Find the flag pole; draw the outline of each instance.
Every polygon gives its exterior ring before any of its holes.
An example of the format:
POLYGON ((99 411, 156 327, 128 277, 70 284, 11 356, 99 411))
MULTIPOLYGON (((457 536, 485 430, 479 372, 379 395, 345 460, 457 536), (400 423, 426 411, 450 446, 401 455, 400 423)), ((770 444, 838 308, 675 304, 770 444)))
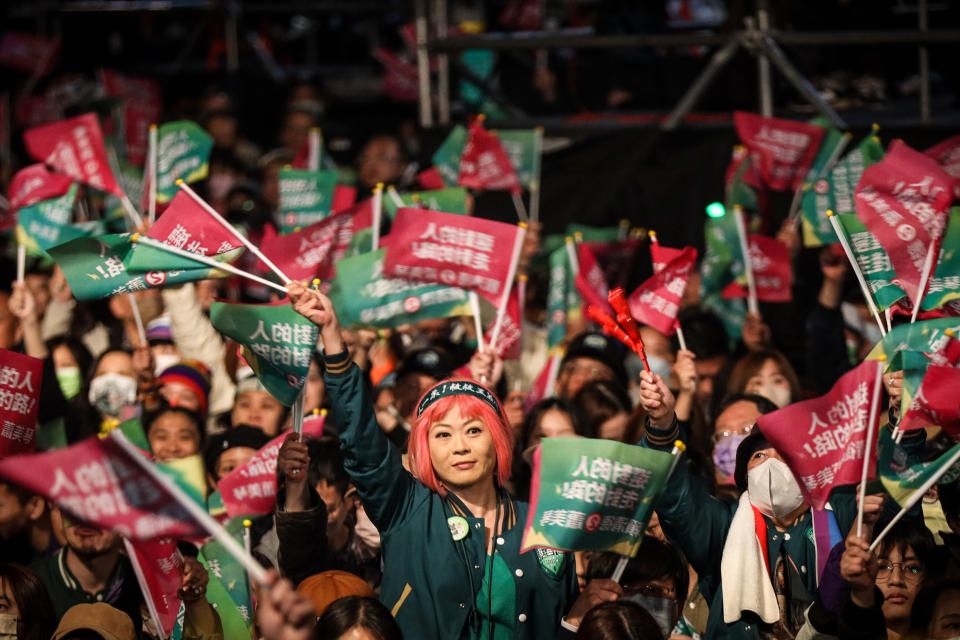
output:
POLYGON ((857 537, 862 536, 864 502, 866 495, 866 488, 870 464, 874 426, 878 409, 884 365, 887 356, 881 354, 878 359, 878 365, 874 383, 872 401, 867 426, 866 441, 864 447, 863 463, 859 493, 859 500, 857 520, 857 537))
POLYGON ((143 224, 143 219, 127 195, 124 193, 120 199, 124 209, 136 229, 140 228, 143 224))
POLYGON ((880 318, 879 312, 873 298, 856 258, 853 253, 839 219, 832 210, 828 210, 826 214, 856 276, 869 308, 877 323, 882 335, 886 335, 887 332, 880 318))
POLYGON ((892 311, 890 307, 888 307, 884 310, 884 314, 887 331, 888 332, 892 330, 892 311))
POLYGON ((318 171, 320 167, 320 160, 322 144, 322 135, 319 127, 312 127, 309 132, 308 163, 308 167, 310 171, 318 171))
POLYGON ((129 560, 133 569, 150 615, 158 632, 163 640, 168 637, 164 630, 160 620, 158 612, 147 582, 144 573, 134 546, 126 537, 122 538, 129 560))
POLYGON ((480 308, 478 296, 475 291, 470 290, 468 295, 474 322, 475 332, 476 332, 478 349, 480 352, 484 351, 484 342, 482 324, 480 314, 480 308))
POLYGON ((511 191, 511 197, 520 222, 529 222, 529 217, 523 202, 521 194, 519 191, 511 191))
POLYGON ((281 279, 284 284, 291 282, 291 279, 285 274, 247 238, 225 219, 193 190, 186 182, 181 179, 176 183, 186 194, 198 204, 226 230, 233 235, 281 279))
POLYGON ((17 282, 22 285, 24 283, 25 275, 26 249, 26 245, 20 241, 17 246, 17 259, 16 272, 17 282))
POLYGON ((515 240, 504 292, 501 297, 491 335, 490 344, 495 345, 498 340, 500 331, 509 301, 510 296, 513 285, 524 240, 527 226, 524 222, 518 223, 519 230, 515 240))
POLYGON ((140 346, 147 346, 147 341, 143 321, 133 293, 127 293, 128 299, 131 306, 132 314, 134 318, 140 342, 140 346))
POLYGON ((170 493, 181 507, 214 538, 241 564, 251 577, 261 584, 266 582, 266 571, 236 540, 232 535, 179 487, 172 479, 167 476, 128 441, 120 429, 113 429, 108 437, 121 447, 132 462, 170 493))
POLYGON ((541 173, 540 169, 543 162, 543 127, 534 127, 533 132, 533 140, 534 160, 537 164, 537 168, 533 173, 533 182, 530 186, 530 222, 540 222, 540 179, 541 173))
POLYGON ((910 322, 911 324, 916 321, 926 290, 929 280, 932 275, 935 262, 934 257, 936 252, 935 247, 936 243, 932 237, 931 242, 927 252, 916 296, 916 300, 913 308, 910 322))
POLYGON ((292 426, 293 430, 298 436, 297 441, 302 440, 303 426, 304 414, 303 416, 304 402, 303 388, 300 392, 297 396, 291 408, 292 416, 292 426))
POLYGON ((382 202, 384 185, 381 181, 374 188, 373 195, 374 200, 372 218, 372 250, 375 251, 379 249, 379 238, 382 214, 382 202))
MULTIPOLYGON (((678 439, 674 444, 671 454, 674 458, 667 476, 668 481, 679 460, 680 453, 684 452, 686 448, 685 444, 678 439)), ((627 556, 621 556, 611 577, 612 581, 619 583, 622 576, 628 563, 631 558, 627 556)))
POLYGON ((148 220, 152 226, 156 218, 157 192, 156 186, 158 143, 158 128, 156 124, 151 124, 149 130, 147 162, 146 181, 146 187, 149 188, 148 197, 148 220))
POLYGON ((824 166, 813 176, 811 180, 805 181, 795 190, 789 211, 788 218, 796 224, 801 210, 800 205, 802 201, 802 195, 806 189, 804 188, 807 184, 812 185, 828 174, 832 170, 839 160, 841 155, 849 143, 852 138, 852 134, 847 132, 842 135, 841 139, 836 145, 824 166))
POLYGON ((396 207, 405 207, 406 205, 400 197, 394 185, 390 185, 386 190, 389 196, 396 207))
POLYGON ((895 525, 916 503, 920 501, 930 488, 960 459, 960 449, 958 449, 943 466, 939 469, 918 489, 913 493, 897 514, 890 522, 884 530, 874 539, 869 549, 870 551, 874 550, 885 536, 895 525))
POLYGON ((131 242, 145 244, 159 250, 192 260, 225 272, 245 278, 269 287, 286 294, 286 290, 283 286, 242 270, 228 263, 222 263, 203 255, 193 253, 156 240, 147 236, 136 233, 131 236, 131 242))
POLYGON ((744 264, 744 269, 747 281, 748 293, 748 309, 751 314, 759 314, 757 297, 757 293, 749 250, 745 219, 744 220, 745 213, 741 206, 735 204, 734 213, 744 264))

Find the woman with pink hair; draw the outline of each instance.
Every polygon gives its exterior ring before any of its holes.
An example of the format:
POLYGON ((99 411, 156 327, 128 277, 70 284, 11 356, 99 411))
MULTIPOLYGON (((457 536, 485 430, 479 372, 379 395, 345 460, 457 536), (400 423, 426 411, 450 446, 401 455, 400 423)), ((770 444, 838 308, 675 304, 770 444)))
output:
POLYGON ((439 382, 420 398, 409 438, 409 472, 402 466, 400 453, 376 424, 373 402, 363 377, 345 349, 333 305, 325 295, 294 282, 287 285, 294 308, 317 325, 326 351, 325 381, 335 422, 340 426, 345 466, 357 488, 368 515, 380 531, 385 565, 381 597, 408 638, 504 640, 554 638, 564 617, 576 623, 592 605, 618 597, 620 588, 610 580, 595 581, 580 598, 572 554, 542 549, 519 553, 528 506, 509 495, 504 486, 510 472, 513 436, 498 399, 488 388, 472 380, 452 379, 439 382))

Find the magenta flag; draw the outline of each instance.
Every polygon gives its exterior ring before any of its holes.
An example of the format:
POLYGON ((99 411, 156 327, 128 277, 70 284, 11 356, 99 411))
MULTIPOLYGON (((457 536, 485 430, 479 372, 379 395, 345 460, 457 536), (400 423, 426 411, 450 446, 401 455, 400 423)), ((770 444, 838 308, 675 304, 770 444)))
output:
MULTIPOLYGON (((505 312, 496 345, 492 345, 497 355, 504 360, 518 360, 521 355, 522 329, 521 306, 519 298, 519 288, 514 286, 505 312)), ((484 334, 487 344, 491 344, 493 326, 491 325, 484 334)))
MULTIPOLYGON (((756 286, 758 300, 777 303, 788 302, 792 299, 792 269, 789 251, 784 243, 775 238, 758 235, 748 235, 748 248, 756 286)), ((749 296, 745 278, 739 278, 723 289, 722 294, 723 298, 744 298, 749 296)))
POLYGON ((32 157, 46 164, 58 172, 64 174, 77 181, 120 197, 125 196, 113 174, 108 161, 101 128, 96 116, 92 112, 80 116, 29 129, 23 135, 25 147, 32 157))
POLYGON ((205 211, 203 207, 186 193, 180 189, 146 235, 156 240, 195 253, 210 257, 231 251, 243 246, 239 239, 205 211))
POLYGON ((934 159, 943 170, 955 180, 954 185, 954 198, 960 200, 960 135, 957 135, 941 142, 925 151, 924 153, 934 159))
POLYGON ((37 420, 41 387, 43 360, 10 351, 0 349, 0 426, 0 457, 33 451, 35 447, 37 420))
POLYGON ((914 395, 910 406, 904 414, 900 428, 904 430, 920 429, 930 426, 939 426, 955 438, 960 434, 960 404, 957 400, 958 390, 960 390, 960 369, 954 366, 932 365, 928 367, 918 390, 914 395))
POLYGON ((397 212, 386 247, 382 275, 431 283, 440 283, 474 291, 499 307, 512 278, 523 230, 520 226, 485 219, 423 209, 400 207, 397 212))
POLYGON ((459 177, 457 183, 462 186, 488 190, 507 190, 515 192, 522 191, 514 168, 499 139, 480 124, 476 122, 470 125, 468 138, 461 156, 459 177))
MULTIPOLYGON (((833 487, 860 482, 865 452, 865 443, 874 387, 878 371, 883 365, 882 361, 872 360, 863 363, 840 378, 830 391, 821 397, 796 403, 758 418, 757 426, 790 467, 795 476, 807 502, 816 509, 824 509, 833 487)), ((872 479, 876 466, 876 448, 871 446, 869 468, 872 479)))
POLYGON ((574 280, 574 285, 586 304, 595 306, 609 314, 613 314, 613 310, 607 299, 610 288, 605 275, 597 259, 588 243, 580 242, 575 244, 578 264, 578 270, 574 280))
POLYGON ((103 69, 101 73, 101 78, 106 96, 117 96, 124 100, 123 116, 124 136, 126 147, 126 154, 129 161, 136 166, 143 166, 146 157, 150 125, 159 123, 162 113, 162 99, 159 84, 151 78, 127 75, 115 71, 103 69))
POLYGON ((50 172, 44 164, 34 164, 26 167, 17 172, 12 178, 8 187, 8 196, 11 210, 29 206, 41 201, 63 196, 69 189, 74 181, 67 176, 50 172))
MULTIPOLYGON (((132 540, 148 540, 167 537, 182 538, 203 538, 209 534, 193 519, 160 478, 162 472, 151 474, 131 456, 143 454, 129 451, 118 441, 125 436, 116 429, 106 439, 90 437, 66 448, 43 453, 18 455, 0 460, 0 476, 18 484, 54 502, 75 519, 93 526, 114 531, 132 540)), ((152 465, 144 455, 141 460, 152 465)))
POLYGON ((758 170, 765 184, 772 190, 796 190, 802 183, 815 158, 825 130, 817 125, 737 111, 734 115, 734 123, 739 137, 748 150, 754 167, 758 170))
POLYGON ((949 175, 929 156, 912 149, 900 140, 895 140, 890 146, 884 159, 865 170, 855 192, 857 217, 877 239, 886 251, 896 274, 893 283, 902 287, 914 304, 920 304, 923 294, 919 289, 923 268, 930 245, 934 244, 934 259, 937 258, 948 220, 948 211, 953 198, 954 179, 949 175))
POLYGON ((674 257, 659 269, 655 266, 655 273, 632 293, 628 299, 631 314, 638 322, 651 326, 665 335, 672 335, 676 329, 679 306, 697 255, 696 249, 689 247, 679 250, 668 248, 660 248, 658 244, 653 244, 650 249, 659 248, 657 257, 662 258, 675 252, 674 257))
MULTIPOLYGON (((310 281, 315 278, 326 280, 332 278, 335 273, 335 263, 344 256, 355 233, 373 224, 373 199, 368 199, 351 208, 330 216, 299 231, 264 239, 260 249, 281 270, 294 280, 310 281)), ((266 270, 266 265, 259 261, 258 268, 266 270)))
POLYGON ((161 626, 162 635, 167 638, 173 633, 181 603, 178 593, 183 581, 183 561, 174 539, 170 538, 132 542, 124 540, 130 562, 133 567, 145 601, 153 619, 161 626))

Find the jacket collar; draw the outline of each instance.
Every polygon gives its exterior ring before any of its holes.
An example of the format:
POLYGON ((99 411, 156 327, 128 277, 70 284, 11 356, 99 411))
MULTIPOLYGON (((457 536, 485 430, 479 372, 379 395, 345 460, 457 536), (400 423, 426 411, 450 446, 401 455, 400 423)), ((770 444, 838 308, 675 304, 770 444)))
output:
MULTIPOLYGON (((513 499, 508 492, 501 487, 497 487, 497 493, 504 510, 504 524, 503 531, 508 531, 514 527, 518 521, 517 508, 513 499)), ((476 518, 459 498, 453 492, 448 490, 446 494, 446 500, 454 514, 466 518, 476 518)))

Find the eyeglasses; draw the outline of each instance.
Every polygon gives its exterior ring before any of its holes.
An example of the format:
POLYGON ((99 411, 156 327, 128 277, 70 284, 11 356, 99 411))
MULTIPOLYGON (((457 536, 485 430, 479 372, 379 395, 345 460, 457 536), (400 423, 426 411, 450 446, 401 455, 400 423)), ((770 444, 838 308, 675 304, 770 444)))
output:
POLYGON ((677 595, 675 587, 667 587, 662 585, 650 584, 646 584, 638 587, 627 586, 623 587, 624 596, 628 597, 632 595, 642 594, 644 597, 655 598, 659 598, 671 600, 676 600, 677 595))
POLYGON ((885 582, 889 581, 893 575, 894 569, 899 567, 902 578, 906 581, 911 582, 916 582, 920 580, 924 572, 923 567, 916 563, 892 562, 881 559, 876 580, 885 582))
POLYGON ((735 435, 741 435, 746 436, 751 432, 755 425, 755 423, 751 423, 736 431, 724 431, 719 433, 715 433, 712 438, 714 444, 719 443, 719 442, 735 435))

